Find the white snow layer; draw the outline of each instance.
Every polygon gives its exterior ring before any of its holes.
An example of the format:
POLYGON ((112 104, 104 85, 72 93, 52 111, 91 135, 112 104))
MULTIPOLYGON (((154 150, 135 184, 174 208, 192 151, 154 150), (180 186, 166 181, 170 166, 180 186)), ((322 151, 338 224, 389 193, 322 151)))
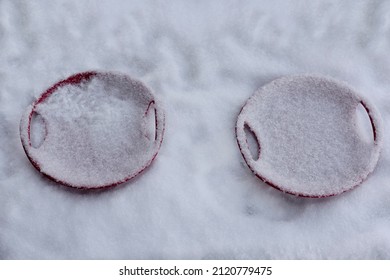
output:
POLYGON ((390 123, 390 40, 390 1, 245 1, 93 1, 20 1, 2 0, 0 6, 0 256, 4 259, 168 259, 270 258, 275 259, 390 259, 390 159, 388 134, 390 123), (241 107, 257 88, 279 76, 303 73, 322 74, 347 82, 378 108, 384 121, 384 147, 376 169, 360 187, 337 196, 324 199, 308 199, 285 194, 258 180, 244 163, 236 142, 234 128, 241 107), (166 115, 166 133, 159 155, 147 171, 133 180, 109 191, 89 193, 73 191, 45 178, 29 162, 20 143, 19 121, 26 108, 51 84, 74 73, 88 70, 120 71, 144 82, 163 103, 166 115))
POLYGON ((282 190, 289 193, 312 197, 321 197, 335 195, 351 189, 361 183, 373 169, 377 163, 382 141, 382 128, 379 117, 375 108, 346 85, 332 79, 316 76, 301 75, 299 76, 289 76, 277 79, 261 88, 246 102, 237 120, 237 139, 242 153, 246 162, 253 172, 265 181, 282 190), (358 106, 365 106, 363 114, 372 119, 367 129, 358 125, 358 106), (257 152, 255 158, 251 152, 248 140, 250 133, 246 133, 246 126, 256 139, 257 152), (367 132, 371 135, 369 140, 365 139, 360 132, 367 132))
POLYGON ((24 147, 34 162, 39 166, 39 170, 55 179, 68 185, 79 188, 96 188, 110 186, 117 184, 135 176, 146 168, 155 156, 161 144, 163 121, 161 109, 158 110, 158 123, 157 127, 155 118, 151 118, 157 105, 152 93, 142 84, 128 77, 118 73, 100 73, 88 81, 84 81, 77 85, 69 84, 60 87, 47 98, 34 106, 32 112, 31 105, 22 118, 21 133, 24 147), (31 111, 34 116, 41 116, 41 126, 45 129, 35 129, 39 120, 32 118, 29 126, 31 111), (29 143, 28 127, 30 127, 31 145, 29 143), (156 129, 161 127, 157 133, 156 129))

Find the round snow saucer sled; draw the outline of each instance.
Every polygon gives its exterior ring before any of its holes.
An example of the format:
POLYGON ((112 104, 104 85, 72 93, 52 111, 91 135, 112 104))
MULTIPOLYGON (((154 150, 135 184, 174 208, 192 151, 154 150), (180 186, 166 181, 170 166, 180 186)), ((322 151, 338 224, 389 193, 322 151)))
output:
POLYGON ((21 120, 20 129, 21 141, 26 154, 33 166, 39 171, 53 180, 67 186, 84 189, 96 189, 112 187, 127 181, 136 176, 146 169, 156 157, 162 143, 164 130, 164 115, 160 106, 156 101, 152 93, 142 82, 135 80, 124 74, 108 72, 84 72, 73 75, 55 84, 44 92, 34 103, 27 108, 21 120))
POLYGON ((271 186, 284 192, 299 196, 315 198, 333 196, 349 190, 363 182, 374 169, 379 157, 382 141, 382 133, 379 114, 371 104, 346 85, 333 79, 316 76, 301 75, 299 76, 289 76, 277 79, 259 89, 248 100, 239 114, 236 125, 236 135, 239 148, 247 165, 256 176, 271 186), (362 106, 370 130, 368 138, 363 136, 357 109, 362 106))

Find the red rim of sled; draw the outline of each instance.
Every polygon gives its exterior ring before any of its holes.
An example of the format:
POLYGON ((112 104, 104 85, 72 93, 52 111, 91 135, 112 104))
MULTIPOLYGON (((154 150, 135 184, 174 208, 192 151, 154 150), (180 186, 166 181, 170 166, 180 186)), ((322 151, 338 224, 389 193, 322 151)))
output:
MULTIPOLYGON (((275 183, 273 179, 263 175, 260 171, 256 170, 252 163, 253 157, 249 149, 249 145, 247 135, 244 131, 246 127, 250 132, 256 142, 258 150, 257 159, 259 159, 261 154, 261 144, 258 136, 251 126, 244 120, 242 120, 243 116, 243 112, 245 108, 251 100, 252 97, 248 99, 242 107, 238 115, 235 129, 236 139, 241 154, 245 162, 254 175, 268 185, 282 192, 296 196, 310 198, 322 198, 335 196, 353 189, 362 183, 374 169, 378 160, 383 139, 382 140, 381 123, 381 119, 376 109, 366 100, 352 90, 350 89, 359 101, 358 105, 362 105, 368 116, 371 125, 373 137, 373 143, 374 147, 371 165, 371 167, 364 176, 361 177, 359 182, 356 183, 344 190, 323 195, 309 194, 288 190, 287 188, 280 184, 275 183), (239 134, 242 133, 245 135, 245 140, 240 140, 239 134)), ((274 80, 274 82, 279 80, 299 78, 322 79, 336 84, 342 86, 343 84, 333 79, 318 76, 304 75, 299 75, 295 76, 290 76, 284 77, 274 80)), ((254 95, 259 91, 257 89, 254 95)))
MULTIPOLYGON (((132 179, 141 173, 150 166, 157 156, 161 146, 165 129, 165 118, 164 114, 159 106, 157 106, 154 97, 150 102, 144 114, 145 117, 148 113, 152 105, 155 113, 155 150, 150 159, 142 166, 137 170, 126 177, 117 181, 107 184, 95 186, 90 186, 86 185, 76 186, 64 180, 59 179, 42 171, 41 165, 35 160, 29 151, 32 147, 31 138, 31 123, 37 105, 43 102, 59 88, 68 85, 76 85, 81 83, 90 81, 92 78, 101 76, 114 75, 114 76, 118 75, 130 81, 135 82, 143 86, 153 96, 150 89, 141 82, 123 74, 111 72, 88 71, 75 74, 65 79, 58 82, 49 88, 30 106, 23 116, 20 125, 20 135, 23 148, 31 164, 41 173, 48 178, 56 182, 66 186, 78 189, 93 190, 105 189, 114 187, 132 179)), ((47 134, 47 127, 45 127, 45 138, 47 134)))

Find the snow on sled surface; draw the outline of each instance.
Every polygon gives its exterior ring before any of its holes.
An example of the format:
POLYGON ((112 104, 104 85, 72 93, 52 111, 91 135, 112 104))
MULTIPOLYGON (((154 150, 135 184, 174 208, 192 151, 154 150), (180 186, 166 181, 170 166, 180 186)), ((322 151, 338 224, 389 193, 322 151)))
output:
POLYGON ((390 50, 389 33, 390 3, 386 1, 240 1, 145 1, 21 1, 1 0, 0 8, 0 259, 193 259, 333 259, 390 258, 390 161, 388 133, 390 124, 390 50), (235 127, 239 111, 256 89, 279 77, 305 73, 325 75, 347 83, 378 108, 383 120, 383 149, 376 168, 359 187, 334 197, 317 199, 297 197, 276 190, 254 176, 245 163, 237 146, 235 127), (164 109, 166 120, 164 140, 157 158, 145 172, 121 186, 100 192, 81 192, 63 187, 42 175, 30 163, 20 142, 19 125, 22 114, 50 85, 73 74, 93 69, 99 71, 118 71, 143 82, 150 88, 164 109))
POLYGON ((312 76, 291 76, 278 79, 266 85, 257 91, 245 104, 237 119, 237 137, 240 149, 247 164, 256 175, 273 186, 285 192, 310 197, 322 197, 335 195, 351 189, 361 183, 374 168, 378 160, 382 139, 382 134, 379 115, 375 109, 347 86, 328 78, 312 76), (357 109, 359 105, 363 106, 371 125, 370 132, 372 139, 368 141, 361 136, 363 127, 358 127, 358 113, 357 109), (251 154, 247 139, 246 128, 252 133, 256 139, 259 151, 255 157, 251 154))
POLYGON ((113 186, 133 178, 145 169, 155 157, 159 149, 163 135, 164 117, 151 92, 142 83, 122 74, 89 72, 74 75, 65 80, 58 83, 42 94, 35 103, 28 108, 21 121, 21 136, 24 149, 32 162, 40 171, 56 181, 72 187, 88 189, 93 189, 113 186))

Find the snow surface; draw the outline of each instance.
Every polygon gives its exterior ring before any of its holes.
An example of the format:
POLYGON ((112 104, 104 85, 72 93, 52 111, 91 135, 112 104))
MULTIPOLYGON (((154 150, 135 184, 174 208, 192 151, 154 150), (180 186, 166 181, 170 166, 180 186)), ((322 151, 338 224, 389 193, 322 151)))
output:
POLYGON ((168 1, 20 1, 2 0, 0 6, 0 256, 4 259, 85 259, 183 259, 263 258, 282 259, 321 259, 326 258, 390 259, 390 159, 388 134, 390 123, 390 40, 390 1, 168 1), (348 83, 379 108, 384 122, 384 147, 376 169, 360 187, 338 196, 324 199, 310 199, 291 196, 274 189, 257 179, 244 163, 236 142, 234 129, 241 107, 257 88, 280 76, 301 73, 326 75, 348 83), (29 162, 20 143, 19 122, 23 112, 49 85, 72 74, 87 70, 120 71, 144 82, 163 103, 166 114, 166 133, 159 155, 147 171, 133 180, 109 191, 89 193, 72 191, 44 178, 29 162))
MULTIPOLYGON (((73 187, 94 188, 104 187, 123 182, 144 170, 155 156, 160 146, 162 134, 160 129, 157 140, 155 118, 150 117, 156 106, 155 99, 150 91, 143 85, 122 74, 100 73, 90 80, 76 85, 68 84, 60 87, 48 97, 27 110, 22 118, 21 133, 23 139, 24 147, 34 162, 39 166, 39 170, 57 180, 73 187), (31 112, 36 116, 41 116, 41 128, 37 130, 39 120, 32 118, 29 126, 31 112), (29 127, 32 146, 29 144, 29 127)), ((163 119, 159 119, 159 127, 163 127, 163 119)))
POLYGON ((277 79, 259 89, 255 93, 245 104, 237 120, 237 137, 240 148, 246 162, 253 172, 267 182, 288 193, 311 197, 321 197, 335 195, 351 189, 361 183, 373 169, 377 163, 382 143, 382 126, 377 111, 367 100, 363 100, 360 96, 347 86, 333 79, 317 76, 300 75, 298 76, 289 76, 277 79), (357 108, 363 104, 367 110, 361 113, 372 119, 371 128, 359 126, 357 108), (255 138, 257 153, 252 152, 247 139, 251 132, 255 138), (371 137, 367 139, 361 136, 365 132, 371 132, 371 137), (251 131, 246 133, 246 127, 251 131))

